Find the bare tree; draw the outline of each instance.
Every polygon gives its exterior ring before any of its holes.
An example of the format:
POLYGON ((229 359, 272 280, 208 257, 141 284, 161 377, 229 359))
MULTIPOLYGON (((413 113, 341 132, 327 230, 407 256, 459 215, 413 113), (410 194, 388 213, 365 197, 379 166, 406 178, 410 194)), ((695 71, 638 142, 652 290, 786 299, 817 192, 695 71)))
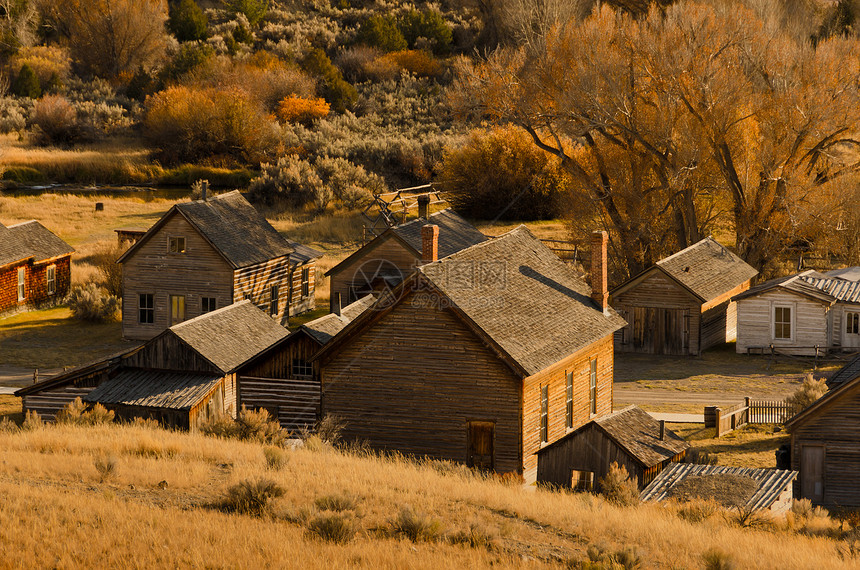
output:
POLYGON ((0 51, 13 52, 20 47, 33 45, 35 39, 35 28, 38 14, 34 2, 30 0, 0 0, 0 51))

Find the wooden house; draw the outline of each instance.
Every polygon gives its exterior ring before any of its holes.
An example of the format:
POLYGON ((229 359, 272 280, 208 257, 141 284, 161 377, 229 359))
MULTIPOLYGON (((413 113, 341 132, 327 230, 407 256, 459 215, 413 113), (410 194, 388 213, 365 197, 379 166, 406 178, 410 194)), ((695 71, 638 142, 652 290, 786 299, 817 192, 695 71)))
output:
POLYGON ((783 354, 812 356, 830 351, 857 351, 860 347, 860 282, 832 277, 811 270, 771 280, 756 286, 735 297, 738 309, 738 332, 736 349, 738 353, 765 352, 775 351, 783 354))
POLYGON ((35 220, 8 226, 0 225, 0 315, 9 314, 26 310, 51 306, 64 300, 69 291, 71 270, 70 260, 74 249, 35 220))
POLYGON ((597 482, 608 473, 610 465, 614 462, 624 467, 641 489, 651 482, 668 464, 682 461, 690 445, 684 439, 665 427, 665 423, 656 420, 635 405, 595 419, 539 450, 538 459, 537 482, 543 484, 586 491, 597 490, 597 482))
POLYGON ((815 504, 829 507, 860 508, 860 487, 857 483, 860 478, 860 375, 853 375, 852 379, 843 382, 789 420, 785 425, 791 436, 790 447, 791 467, 800 474, 795 489, 799 497, 809 499, 815 504))
POLYGON ((320 252, 282 237, 237 190, 207 199, 176 204, 117 260, 123 265, 123 337, 130 339, 150 339, 172 325, 247 298, 281 324, 285 324, 291 316, 314 308, 315 264, 320 252))
POLYGON ((676 355, 699 355, 709 347, 734 340, 736 333, 736 307, 731 297, 748 289, 757 271, 716 241, 710 237, 664 259, 612 290, 610 303, 629 324, 616 335, 616 351, 676 355))
POLYGON ((591 420, 612 411, 613 354, 612 335, 625 323, 608 305, 606 281, 606 233, 596 234, 594 299, 590 286, 524 227, 437 259, 439 228, 429 224, 422 228, 422 258, 428 261, 339 332, 318 352, 322 389, 322 414, 334 414, 345 422, 344 437, 368 442, 373 448, 460 462, 477 468, 522 473, 526 481, 535 482, 538 450, 591 420))
POLYGON ((245 300, 177 324, 142 345, 123 354, 20 390, 15 394, 22 397, 24 410, 51 411, 49 419, 66 404, 78 396, 88 403, 100 403, 115 412, 117 418, 127 420, 137 417, 152 418, 169 427, 193 429, 201 422, 220 414, 235 414, 237 409, 236 380, 238 369, 258 354, 287 336, 289 332, 249 301, 245 300))
POLYGON ((683 463, 673 463, 665 469, 640 493, 641 501, 663 501, 671 499, 682 501, 693 499, 714 500, 726 508, 746 508, 756 511, 766 511, 777 515, 786 513, 791 507, 794 496, 792 482, 797 478, 797 472, 788 470, 747 468, 683 463))
POLYGON ((344 303, 351 303, 369 293, 395 287, 415 270, 416 266, 421 264, 422 250, 421 228, 429 222, 439 227, 438 258, 444 258, 465 248, 487 240, 485 236, 467 221, 450 209, 439 211, 428 216, 426 209, 422 209, 419 218, 388 229, 329 270, 325 275, 329 277, 333 312, 338 298, 344 303))
POLYGON ((339 314, 331 313, 302 325, 295 331, 255 357, 238 370, 238 405, 253 409, 265 408, 285 429, 295 431, 309 428, 319 420, 320 408, 320 385, 319 362, 311 360, 314 354, 350 322, 371 306, 374 300, 372 295, 367 296, 343 308, 339 314))

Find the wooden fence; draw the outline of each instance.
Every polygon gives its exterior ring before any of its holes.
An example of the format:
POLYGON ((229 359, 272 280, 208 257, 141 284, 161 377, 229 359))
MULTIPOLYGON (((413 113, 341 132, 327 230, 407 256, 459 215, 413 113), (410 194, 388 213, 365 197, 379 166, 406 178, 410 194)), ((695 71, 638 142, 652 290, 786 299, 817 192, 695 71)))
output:
POLYGON ((734 406, 723 408, 716 406, 706 406, 704 410, 705 428, 716 428, 716 438, 748 424, 784 423, 798 411, 796 407, 782 401, 763 401, 746 398, 744 404, 738 404, 734 406))

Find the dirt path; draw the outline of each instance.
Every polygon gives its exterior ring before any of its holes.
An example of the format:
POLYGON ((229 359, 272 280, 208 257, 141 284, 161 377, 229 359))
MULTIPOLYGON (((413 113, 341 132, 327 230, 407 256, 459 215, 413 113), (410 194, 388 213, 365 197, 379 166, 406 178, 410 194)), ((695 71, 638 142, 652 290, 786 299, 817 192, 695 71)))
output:
MULTIPOLYGON (((34 369, 28 368, 0 365, 0 387, 12 387, 15 389, 32 384, 33 382, 34 369)), ((62 368, 53 368, 49 369, 39 369, 39 379, 43 380, 62 372, 62 368)))

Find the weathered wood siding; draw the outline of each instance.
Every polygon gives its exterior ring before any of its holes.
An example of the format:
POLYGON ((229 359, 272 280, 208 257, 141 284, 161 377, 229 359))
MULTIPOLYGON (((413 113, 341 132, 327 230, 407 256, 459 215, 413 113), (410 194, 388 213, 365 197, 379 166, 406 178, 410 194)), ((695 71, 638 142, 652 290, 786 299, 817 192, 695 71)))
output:
POLYGON ((751 282, 748 280, 742 284, 702 305, 700 345, 702 351, 714 346, 728 342, 736 341, 737 336, 737 303, 732 301, 731 298, 749 289, 751 282))
POLYGON ((612 334, 603 339, 580 350, 567 358, 539 373, 525 379, 523 390, 523 422, 522 431, 523 453, 523 474, 527 484, 537 479, 537 451, 583 425, 592 419, 613 412, 613 378, 614 356, 612 334), (549 405, 548 410, 548 442, 541 442, 541 390, 542 386, 548 386, 549 405), (571 428, 566 427, 566 372, 573 372, 573 424, 571 428), (590 361, 597 358, 597 414, 591 415, 590 410, 590 361))
POLYGON ((629 324, 616 334, 616 350, 624 352, 652 352, 651 347, 636 347, 633 341, 636 328, 635 307, 686 311, 687 354, 696 355, 700 353, 699 334, 701 315, 701 302, 676 282, 668 277, 662 271, 654 269, 638 283, 617 297, 613 296, 610 303, 629 324))
POLYGON ((289 317, 315 309, 316 261, 311 261, 307 263, 294 266, 291 271, 290 282, 290 289, 287 291, 289 307, 289 317), (303 269, 308 269, 309 275, 309 280, 308 295, 302 296, 302 273, 303 269))
POLYGON ((107 371, 101 370, 92 374, 85 375, 70 382, 54 388, 47 388, 36 393, 22 396, 22 412, 32 411, 38 413, 44 421, 53 421, 57 413, 76 398, 83 397, 108 378, 107 371))
POLYGON ((201 315, 201 297, 215 297, 217 309, 233 303, 233 270, 223 258, 181 215, 174 213, 155 235, 142 244, 138 250, 123 263, 123 293, 122 316, 124 338, 148 340, 170 326, 170 295, 185 295, 186 319, 201 315), (154 294, 154 324, 139 324, 139 294, 154 294), (184 236, 186 240, 186 253, 168 254, 168 240, 169 236, 184 236))
POLYGON ((348 263, 330 274, 330 283, 331 299, 335 299, 335 294, 340 292, 342 305, 348 304, 351 300, 349 296, 350 287, 362 288, 368 286, 368 279, 377 276, 380 271, 387 273, 399 271, 405 279, 412 272, 419 259, 411 250, 406 248, 398 239, 389 235, 383 238, 378 238, 362 248, 361 253, 348 263))
POLYGON ((265 312, 271 315, 282 325, 287 325, 291 302, 291 289, 294 285, 293 267, 291 267, 288 256, 283 256, 263 263, 243 268, 236 271, 233 278, 233 299, 237 301, 244 299, 250 299, 252 303, 265 312), (278 286, 277 306, 273 309, 270 289, 274 286, 278 286))
POLYGON ((16 264, 11 264, 0 269, 0 315, 7 315, 28 310, 48 307, 62 302, 70 291, 70 254, 55 259, 40 261, 35 263, 27 262, 16 264), (47 289, 47 267, 55 265, 55 293, 49 293, 47 289), (23 268, 25 277, 25 296, 23 300, 18 300, 18 268, 23 268))
POLYGON ((469 329, 448 309, 412 305, 412 294, 373 325, 354 338, 322 364, 322 414, 335 414, 345 421, 344 436, 349 439, 366 440, 373 448, 399 451, 404 453, 463 462, 467 461, 467 426, 470 421, 493 422, 494 428, 495 470, 504 472, 522 470, 520 410, 521 406, 521 383, 508 367, 469 329))
POLYGON ((802 449, 804 445, 824 447, 823 492, 822 505, 832 507, 837 506, 855 508, 860 507, 860 424, 860 386, 856 386, 834 403, 821 412, 792 429, 791 438, 791 453, 792 469, 800 473, 795 486, 795 494, 802 498, 803 480, 802 449))
POLYGON ((217 368, 190 348, 170 331, 152 342, 146 344, 138 351, 122 360, 125 366, 147 369, 204 372, 220 372, 217 368))
POLYGON ((737 317, 737 337, 736 352, 745 354, 750 347, 766 348, 772 345, 783 353, 802 355, 815 355, 815 345, 826 351, 829 346, 827 319, 829 310, 826 304, 795 293, 779 289, 765 292, 759 295, 738 300, 737 317), (775 339, 773 327, 774 317, 774 308, 777 304, 792 307, 793 339, 775 339))
MULTIPOLYGON (((249 376, 267 378, 293 378, 292 365, 294 359, 299 359, 309 362, 314 354, 320 349, 321 345, 304 332, 293 334, 275 348, 269 350, 262 356, 254 359, 237 371, 240 376, 249 376)), ((313 378, 319 381, 319 362, 312 362, 314 371, 313 378)), ((305 376, 299 376, 304 380, 305 376)))

